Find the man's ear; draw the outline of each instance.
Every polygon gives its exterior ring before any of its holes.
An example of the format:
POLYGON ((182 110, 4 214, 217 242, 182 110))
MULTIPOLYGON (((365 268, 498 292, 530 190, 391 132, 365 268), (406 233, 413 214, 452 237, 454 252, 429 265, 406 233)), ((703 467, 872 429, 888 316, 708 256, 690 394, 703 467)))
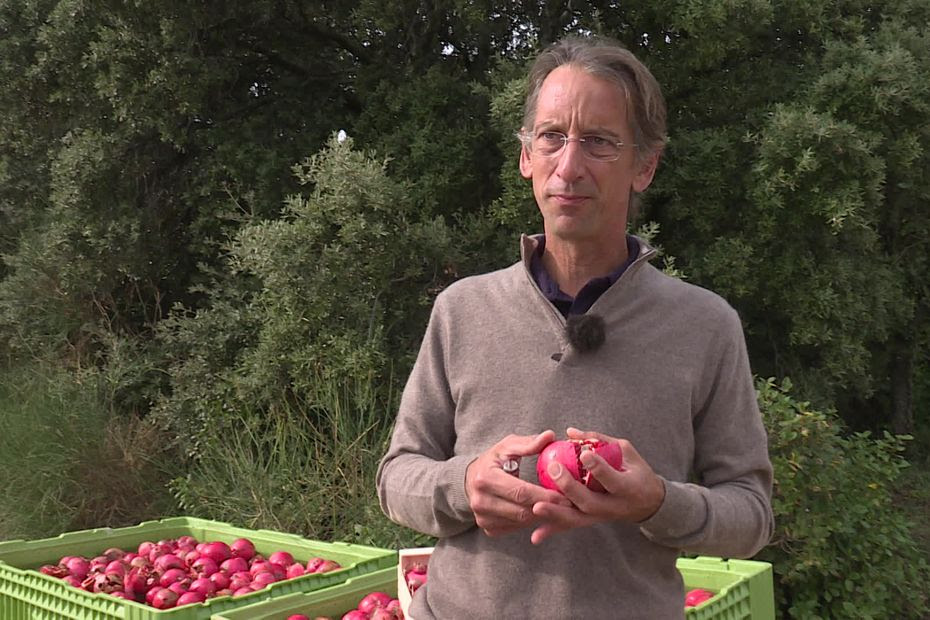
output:
POLYGON ((521 148, 519 164, 521 175, 526 179, 532 179, 532 165, 531 156, 527 149, 525 143, 521 142, 521 148))
POLYGON ((654 177, 659 161, 661 155, 661 151, 656 151, 650 155, 643 162, 635 164, 639 167, 633 180, 632 187, 633 191, 640 193, 644 192, 651 183, 654 177))

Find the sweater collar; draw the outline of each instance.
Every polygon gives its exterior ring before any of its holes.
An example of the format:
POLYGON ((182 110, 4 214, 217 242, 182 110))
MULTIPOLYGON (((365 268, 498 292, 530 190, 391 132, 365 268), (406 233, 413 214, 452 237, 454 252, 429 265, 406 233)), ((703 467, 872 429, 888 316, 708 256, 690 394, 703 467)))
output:
MULTIPOLYGON (((527 274, 532 278, 531 267, 531 263, 534 252, 536 251, 541 240, 545 238, 543 233, 531 235, 523 234, 520 239, 521 249, 521 259, 527 274)), ((639 254, 627 270, 632 271, 638 268, 638 266, 651 260, 657 253, 655 249, 651 246, 641 237, 634 236, 639 244, 639 254)))

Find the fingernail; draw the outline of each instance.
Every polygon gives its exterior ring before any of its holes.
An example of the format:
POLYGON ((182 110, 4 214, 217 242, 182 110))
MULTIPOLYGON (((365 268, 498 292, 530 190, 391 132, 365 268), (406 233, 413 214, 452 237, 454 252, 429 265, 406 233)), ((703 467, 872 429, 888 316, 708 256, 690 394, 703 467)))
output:
POLYGON ((560 477, 562 473, 562 467, 559 463, 555 462, 550 462, 547 467, 547 472, 552 479, 556 479, 560 477))

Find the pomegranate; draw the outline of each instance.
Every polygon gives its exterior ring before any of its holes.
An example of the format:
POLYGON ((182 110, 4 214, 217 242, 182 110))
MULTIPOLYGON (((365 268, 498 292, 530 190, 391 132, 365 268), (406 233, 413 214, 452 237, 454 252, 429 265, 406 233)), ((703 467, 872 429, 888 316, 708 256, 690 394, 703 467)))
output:
POLYGON ((62 579, 67 583, 72 586, 78 588, 82 588, 82 581, 71 575, 67 575, 62 579))
POLYGON ((268 556, 268 561, 274 564, 278 564, 284 566, 285 568, 291 565, 295 562, 293 555, 291 553, 284 551, 275 551, 268 556))
POLYGON ((179 596, 173 591, 167 588, 158 588, 152 598, 151 605, 157 609, 169 609, 176 606, 179 596))
POLYGON ((252 582, 254 584, 259 584, 263 587, 278 580, 278 579, 272 572, 268 571, 260 571, 254 575, 252 582))
POLYGON ((306 570, 303 565, 296 561, 295 563, 287 567, 286 576, 287 579, 295 578, 306 574, 306 570))
POLYGON ((316 569, 314 572, 318 573, 322 573, 329 572, 341 569, 341 565, 337 562, 332 560, 324 560, 316 569))
POLYGON ((183 548, 179 550, 177 554, 182 560, 186 565, 190 566, 197 560, 201 557, 201 553, 192 548, 183 548))
POLYGON ((202 557, 208 557, 214 560, 218 565, 230 558, 232 554, 229 545, 220 541, 206 543, 199 551, 202 557))
POLYGON ((90 570, 90 563, 85 559, 81 557, 69 557, 64 563, 64 565, 67 569, 70 575, 82 580, 87 576, 90 570))
POLYGON ((427 582, 427 575, 425 567, 421 570, 420 567, 415 567, 405 572, 405 581, 411 594, 414 592, 427 582))
POLYGON ((113 560, 105 567, 104 572, 107 573, 115 573, 123 577, 126 573, 126 564, 119 560, 113 560))
POLYGON ((254 560, 250 565, 247 571, 253 575, 259 572, 264 571, 272 571, 272 565, 270 562, 263 560, 254 560))
POLYGON ((249 540, 245 538, 239 538, 231 543, 230 547, 232 555, 236 557, 241 557, 247 561, 252 559, 255 555, 256 550, 253 543, 249 540))
POLYGON ((307 561, 306 570, 307 573, 312 573, 317 572, 317 569, 322 565, 325 560, 320 557, 314 557, 307 561))
POLYGON ((356 607, 361 611, 370 614, 376 609, 386 606, 393 598, 381 591, 375 591, 369 593, 362 598, 356 607))
POLYGON ((250 584, 252 580, 252 574, 245 571, 240 571, 229 576, 229 583, 228 587, 234 591, 235 591, 250 584))
POLYGON ((194 592, 199 592, 203 594, 205 598, 209 598, 215 593, 218 588, 209 578, 201 577, 190 583, 189 591, 194 592))
POLYGON ((93 558, 89 562, 89 573, 102 572, 106 566, 110 562, 103 556, 98 556, 93 558))
POLYGON ((713 593, 705 589, 696 588, 688 591, 685 598, 685 607, 691 607, 696 606, 708 600, 713 597, 713 593))
POLYGON ((178 537, 176 541, 179 548, 183 547, 192 549, 199 543, 193 536, 187 535, 183 535, 178 537))
POLYGON ((119 590, 123 590, 123 576, 112 573, 108 574, 104 573, 97 573, 89 576, 82 582, 82 587, 88 591, 110 593, 119 590))
POLYGON ((179 596, 185 594, 189 590, 187 582, 182 581, 177 581, 169 584, 166 588, 174 592, 179 596))
POLYGON ((229 588, 230 582, 230 576, 225 573, 221 572, 217 572, 209 576, 209 580, 216 586, 217 590, 221 590, 229 588))
POLYGON ((614 442, 605 442, 595 439, 566 439, 552 442, 543 449, 539 456, 537 463, 537 474, 540 484, 547 489, 559 491, 558 487, 548 474, 548 465, 553 462, 558 462, 576 480, 584 484, 593 491, 606 492, 603 487, 590 472, 586 470, 579 457, 585 450, 592 450, 610 465, 619 471, 623 471, 623 461, 622 452, 618 443, 614 442))
POLYGON ((178 597, 176 604, 176 606, 205 602, 206 598, 203 593, 196 591, 188 591, 178 597))
MULTIPOLYGON (((197 558, 190 566, 192 572, 199 576, 205 577, 209 577, 220 570, 216 562, 211 558, 204 556, 197 558)), ((226 573, 236 572, 239 570, 246 570, 243 568, 236 568, 236 570, 225 570, 226 573)), ((222 563, 225 567, 226 562, 222 563)))
POLYGON ((185 566, 182 560, 174 554, 169 553, 157 557, 153 560, 153 564, 156 570, 157 571, 163 573, 170 569, 184 569, 185 566))
POLYGON ((142 568, 131 568, 129 572, 124 576, 123 583, 123 588, 126 593, 137 599, 146 592, 149 586, 147 576, 142 568))
POLYGON ((274 575, 276 580, 283 580, 287 578, 287 569, 283 566, 279 564, 270 563, 270 567, 269 571, 274 575))
POLYGON ((159 584, 163 587, 169 587, 172 583, 185 581, 189 584, 190 580, 187 571, 179 568, 171 568, 164 572, 159 579, 159 584))
POLYGON ((64 578, 70 574, 68 569, 64 566, 56 565, 44 565, 38 570, 43 574, 58 578, 64 578))
POLYGON ((349 611, 343 615, 341 620, 369 620, 369 615, 357 609, 349 611))

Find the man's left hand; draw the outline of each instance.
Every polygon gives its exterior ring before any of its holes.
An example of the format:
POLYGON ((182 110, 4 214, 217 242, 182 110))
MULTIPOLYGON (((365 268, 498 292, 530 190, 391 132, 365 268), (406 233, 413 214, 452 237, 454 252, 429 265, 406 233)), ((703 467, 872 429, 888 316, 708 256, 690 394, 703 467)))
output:
POLYGON ((573 503, 572 507, 549 502, 537 502, 533 507, 533 513, 544 520, 533 532, 530 538, 534 544, 539 544, 551 535, 577 527, 584 527, 598 523, 618 520, 635 523, 641 522, 652 516, 662 504, 665 494, 665 487, 662 480, 639 454, 631 442, 594 432, 569 428, 566 433, 570 439, 594 438, 607 442, 618 442, 622 448, 624 471, 616 470, 593 451, 583 451, 581 458, 583 464, 607 491, 602 493, 592 491, 576 480, 556 463, 550 464, 549 474, 562 492, 573 503))

